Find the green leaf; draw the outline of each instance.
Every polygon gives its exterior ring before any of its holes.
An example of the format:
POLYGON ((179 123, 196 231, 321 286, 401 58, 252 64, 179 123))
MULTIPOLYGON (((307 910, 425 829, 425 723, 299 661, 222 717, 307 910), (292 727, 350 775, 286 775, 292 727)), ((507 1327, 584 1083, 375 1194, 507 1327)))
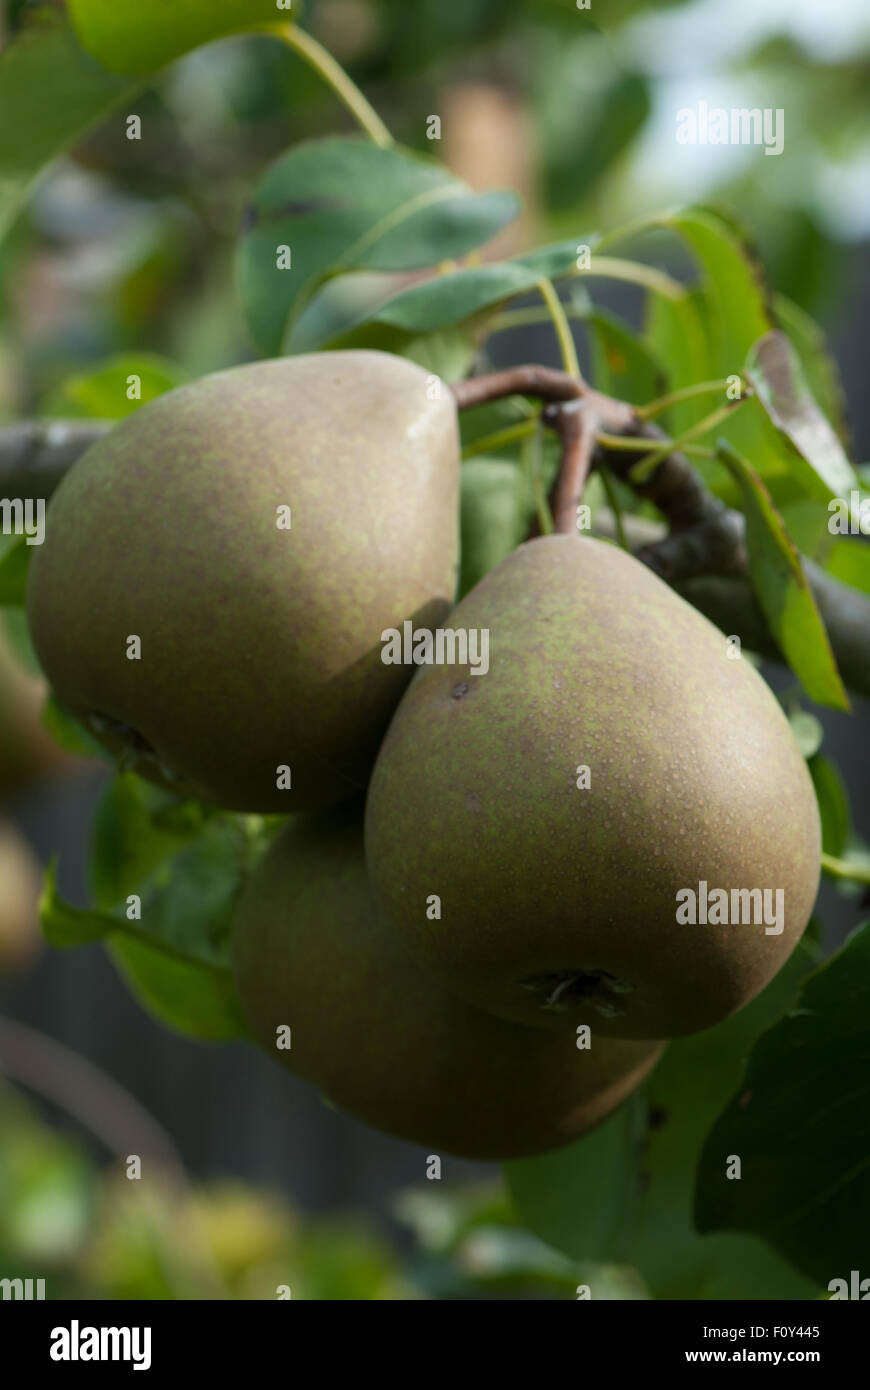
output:
MULTIPOLYGON (((545 34, 539 20, 561 14, 570 26, 570 12, 578 7, 570 0, 561 3, 528 7, 535 10, 534 57, 528 66, 531 85, 530 109, 537 126, 537 143, 543 168, 547 208, 564 214, 581 203, 622 154, 627 151, 648 118, 650 101, 648 81, 641 74, 627 70, 620 61, 619 49, 609 36, 597 32, 586 14, 584 23, 559 34, 545 34)), ((613 21, 613 2, 609 0, 606 19, 613 21)))
POLYGON ((11 41, 0 54, 0 238, 4 235, 43 167, 72 145, 88 128, 104 116, 133 89, 130 84, 105 71, 80 48, 71 28, 56 14, 46 15, 11 41))
MULTIPOLYGON (((564 94, 573 113, 568 139, 544 144, 546 160, 545 170, 548 207, 558 210, 576 206, 614 162, 632 143, 646 122, 650 109, 650 97, 646 80, 634 73, 617 74, 602 90, 596 90, 591 82, 578 82, 574 75, 569 91, 564 94)), ((568 115, 567 109, 562 116, 563 122, 568 115)))
POLYGON ((594 384, 598 390, 635 405, 641 405, 659 397, 665 391, 665 377, 660 365, 647 345, 623 322, 615 315, 603 310, 597 310, 585 318, 591 346, 594 384))
POLYGON ((834 543, 834 537, 828 529, 829 513, 813 498, 800 496, 792 500, 786 500, 779 504, 779 509, 788 533, 801 555, 811 558, 824 566, 834 543))
POLYGON ((822 830, 822 852, 838 857, 844 856, 851 834, 851 816, 848 797, 844 784, 837 769, 827 758, 817 754, 809 759, 808 766, 816 793, 822 830))
POLYGON ((870 593, 870 546, 864 539, 837 536, 833 541, 825 561, 825 567, 830 574, 842 582, 866 593, 870 593))
POLYGON ((782 295, 775 295, 773 302, 774 316, 778 325, 787 335, 798 357, 812 396, 825 413, 844 445, 848 442, 849 434, 845 413, 845 396, 836 360, 830 350, 825 333, 812 317, 794 302, 782 295))
POLYGON ((377 320, 418 332, 426 332, 465 321, 483 309, 502 304, 519 295, 535 288, 541 277, 517 261, 505 261, 436 277, 393 298, 376 313, 377 320))
POLYGON ((132 413, 142 405, 188 381, 188 374, 178 365, 155 354, 120 354, 88 371, 67 377, 40 408, 43 415, 119 420, 132 413), (127 393, 132 390, 138 393, 131 399, 127 393))
MULTIPOLYGON (((716 379, 742 374, 751 347, 772 328, 768 305, 769 296, 760 265, 735 225, 722 214, 707 207, 691 207, 659 220, 683 239, 699 265, 702 277, 696 292, 696 303, 705 327, 709 355, 703 376, 699 371, 693 380, 716 379)), ((757 400, 751 399, 718 428, 721 435, 751 462, 760 477, 767 479, 787 474, 792 462, 790 450, 757 400)), ((705 409, 710 409, 709 397, 705 409)))
POLYGON ((145 940, 116 934, 108 943, 109 954, 133 994, 146 1010, 167 1026, 184 1035, 208 1042, 218 1042, 246 1036, 246 1030, 229 972, 211 969, 205 966, 170 957, 145 940))
POLYGON ((832 497, 848 498, 850 492, 861 487, 858 475, 847 458, 840 440, 829 421, 810 393, 798 356, 785 334, 771 330, 753 344, 746 361, 746 373, 773 425, 791 447, 795 465, 792 470, 801 480, 807 492, 825 501, 832 497))
POLYGON ((101 909, 109 911, 139 887, 164 859, 175 853, 201 831, 207 812, 198 802, 187 802, 178 807, 173 796, 130 772, 114 777, 103 792, 95 815, 91 851, 91 878, 96 902, 101 909), (171 809, 176 813, 168 824, 166 813, 171 809))
POLYGON ((740 371, 748 350, 771 326, 766 304, 766 291, 758 264, 731 224, 710 208, 695 207, 681 210, 663 219, 663 225, 671 227, 689 245, 700 265, 703 275, 703 290, 710 317, 708 330, 719 376, 740 371))
MULTIPOLYGON (((666 377, 665 389, 672 391, 715 378, 704 323, 699 310, 700 297, 695 291, 687 291, 677 298, 651 293, 646 299, 645 341, 653 359, 662 363, 666 377)), ((673 405, 661 418, 673 435, 682 433, 703 417, 710 410, 709 397, 698 397, 673 405)))
POLYGON ((741 488, 746 519, 746 537, 753 587, 771 632, 789 664, 813 701, 848 710, 849 705, 824 626, 805 575, 800 557, 793 545, 766 488, 756 472, 734 448, 722 440, 717 447, 717 455, 731 471, 741 488))
POLYGON ((154 71, 198 46, 233 33, 276 24, 290 17, 277 9, 275 0, 137 0, 133 3, 120 3, 116 0, 68 0, 71 16, 82 44, 108 70, 122 74, 144 75, 154 71))
POLYGON ((112 911, 74 909, 57 895, 54 870, 48 873, 40 912, 46 937, 55 947, 72 947, 103 940, 128 983, 143 1005, 169 1026, 194 1037, 215 1040, 244 1035, 245 1029, 235 996, 229 964, 229 944, 236 898, 246 870, 268 839, 266 823, 259 818, 215 816, 191 839, 195 824, 179 825, 177 816, 172 833, 160 835, 159 823, 166 798, 132 786, 134 779, 125 776, 109 792, 97 821, 97 850, 93 872, 102 903, 125 901, 112 911), (134 893, 141 899, 141 920, 126 916, 127 898, 134 893), (110 860, 112 849, 117 849, 120 863, 113 871, 110 860), (135 843, 134 826, 139 826, 141 842, 135 843), (139 887, 137 881, 144 871, 150 874, 139 887), (183 846, 173 854, 171 840, 183 846))
POLYGON ((637 1177, 637 1154, 645 1123, 645 1109, 637 1095, 600 1126, 578 1142, 538 1158, 517 1160, 504 1165, 509 1190, 521 1220, 546 1242, 576 1260, 617 1261, 627 1244, 630 1216, 638 1202, 637 1177))
POLYGON ((576 242, 563 242, 507 260, 437 276, 420 285, 393 296, 371 315, 379 321, 419 332, 429 332, 439 328, 464 322, 486 309, 502 305, 519 295, 535 289, 543 278, 557 280, 575 272, 577 255, 576 242))
POLYGON ((54 696, 50 694, 42 713, 42 724, 60 746, 73 754, 88 757, 97 757, 106 761, 111 760, 107 751, 99 742, 83 725, 60 704, 54 696))
POLYGON ((382 149, 362 139, 335 137, 298 145, 270 167, 257 188, 250 210, 250 223, 237 252, 237 276, 243 304, 254 339, 265 352, 277 353, 284 342, 292 350, 293 323, 315 289, 330 276, 358 270, 403 271, 430 267, 447 258, 460 257, 481 245, 515 217, 518 207, 515 195, 501 193, 475 194, 435 162, 395 148, 382 149), (278 268, 278 247, 289 246, 292 268, 278 268))
POLYGON ((64 902, 57 891, 56 865, 52 864, 47 868, 40 906, 40 914, 44 934, 50 945, 58 949, 72 948, 98 941, 117 929, 117 922, 106 914, 91 910, 76 909, 64 902))
POLYGON ((22 606, 26 600, 27 579, 31 557, 34 547, 28 544, 26 536, 22 535, 12 539, 12 543, 4 547, 0 559, 0 606, 22 606))
POLYGON ((518 546, 527 536, 535 508, 534 496, 526 473, 514 462, 480 455, 464 463, 461 472, 461 560, 459 593, 461 597, 518 546))
POLYGON ((463 451, 491 436, 530 420, 535 412, 527 398, 519 396, 512 396, 461 411, 459 418, 460 431, 463 451))
POLYGON ((870 1224, 870 1049, 866 1022, 870 1011, 870 924, 854 932, 840 952, 807 979, 796 1008, 754 1044, 744 1079, 705 1143, 699 1173, 696 1207, 699 1229, 748 1231, 761 1236, 826 1290, 834 1278, 849 1280, 851 1271, 866 1262, 866 1234, 870 1224), (728 1155, 740 1155, 743 1173, 739 1181, 726 1178, 728 1155))

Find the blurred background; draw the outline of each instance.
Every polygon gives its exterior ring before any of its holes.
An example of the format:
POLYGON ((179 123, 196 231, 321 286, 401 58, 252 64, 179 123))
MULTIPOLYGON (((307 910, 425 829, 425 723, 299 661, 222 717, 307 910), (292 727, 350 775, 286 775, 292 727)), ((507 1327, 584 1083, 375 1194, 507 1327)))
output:
MULTIPOLYGON (((273 1297, 276 1283, 291 1282, 294 1297, 364 1298, 566 1296, 577 1281, 575 1268, 516 1227, 494 1170, 447 1159, 442 1183, 426 1182, 425 1152, 379 1135, 327 1108, 316 1094, 243 1045, 204 1047, 169 1033, 141 1011, 99 946, 58 954, 38 948, 35 866, 58 855, 60 892, 73 904, 87 904, 86 862, 90 820, 106 776, 100 766, 59 753, 39 727, 42 685, 19 661, 20 616, 5 609, 0 644, 0 991, 0 1080, 0 1263, 23 1273, 49 1271, 52 1297, 273 1297), (156 1128, 175 1179, 164 1197, 132 1198, 111 1157, 133 1151, 142 1126, 156 1128)), ((679 202, 710 200, 735 212, 755 244, 770 282, 825 326, 842 379, 858 464, 870 459, 866 326, 870 313, 870 9, 860 0, 701 0, 673 4, 602 0, 591 14, 560 0, 309 0, 302 20, 353 76, 401 143, 438 155, 475 188, 514 187, 524 196, 524 216, 498 239, 498 254, 602 231, 679 202), (758 146, 678 145, 675 112, 704 100, 711 106, 784 109, 785 152, 769 159, 758 146), (441 141, 427 140, 427 119, 441 116, 441 141)), ((46 177, 0 249, 0 424, 42 416, 88 415, 104 374, 145 353, 159 380, 180 381, 254 357, 234 292, 231 252, 258 172, 293 142, 350 128, 349 119, 317 77, 276 41, 223 41, 177 63, 132 108, 142 119, 142 140, 126 140, 122 113, 100 126, 46 177)), ((844 771, 859 829, 869 823, 867 707, 849 717, 824 711, 825 749, 844 771)), ((500 334, 486 345, 492 364, 558 362, 550 328, 532 321, 500 334)), ((837 941, 863 917, 861 901, 825 890, 825 928, 837 941)), ((596 286, 596 303, 632 322, 640 304, 631 286, 596 286)), ((32 5, 11 0, 0 11, 0 44, 28 20, 32 5)), ((576 330, 582 363, 588 360, 581 323, 576 330)))

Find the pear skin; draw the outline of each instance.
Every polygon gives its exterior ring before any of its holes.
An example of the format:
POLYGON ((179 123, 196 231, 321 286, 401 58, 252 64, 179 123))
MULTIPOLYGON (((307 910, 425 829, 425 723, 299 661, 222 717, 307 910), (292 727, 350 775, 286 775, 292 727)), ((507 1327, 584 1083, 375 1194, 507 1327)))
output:
POLYGON ((608 1116, 640 1083, 662 1050, 658 1043, 613 1041, 593 1032, 588 1049, 578 1048, 578 1039, 506 1023, 456 1000, 406 953, 395 934, 382 932, 375 916, 365 870, 361 812, 343 805, 331 812, 292 820, 281 832, 247 884, 239 905, 234 936, 234 972, 239 995, 253 1035, 279 1063, 314 1085, 338 1107, 378 1129, 435 1150, 479 1160, 500 1160, 534 1154, 568 1144, 608 1116), (291 1047, 279 1049, 275 1043, 288 1029, 291 1047))
POLYGON ((177 389, 138 409, 77 461, 48 506, 46 540, 32 559, 27 614, 36 651, 59 700, 129 767, 174 791, 240 811, 289 813, 330 804, 363 789, 379 744, 413 668, 382 662, 383 632, 410 620, 421 629, 439 625, 454 598, 458 552, 459 444, 455 405, 448 389, 434 392, 430 375, 409 361, 374 351, 347 351, 286 358, 233 368, 177 389))
POLYGON ((734 656, 726 638, 636 559, 613 546, 585 538, 555 535, 519 547, 468 594, 451 614, 450 627, 489 631, 489 671, 476 675, 470 665, 422 666, 391 723, 371 780, 366 819, 367 859, 376 902, 406 948, 469 1002, 507 1019, 559 1029, 586 1022, 617 1038, 675 1037, 708 1028, 748 1003, 776 973, 805 929, 816 896, 820 862, 820 825, 810 776, 779 703, 749 662, 734 656), (707 903, 714 890, 725 890, 727 916, 707 903))

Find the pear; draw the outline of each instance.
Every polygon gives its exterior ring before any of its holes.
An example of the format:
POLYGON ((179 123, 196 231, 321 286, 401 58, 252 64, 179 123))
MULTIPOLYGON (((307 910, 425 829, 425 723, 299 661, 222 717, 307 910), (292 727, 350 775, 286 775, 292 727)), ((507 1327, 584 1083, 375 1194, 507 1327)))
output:
POLYGON ((415 363, 375 351, 345 351, 259 362, 209 376, 144 405, 89 450, 65 477, 48 510, 46 539, 31 564, 27 609, 34 646, 59 700, 129 767, 172 790, 236 810, 287 813, 330 804, 364 787, 377 747, 413 668, 382 661, 383 633, 410 620, 419 628, 437 627, 454 598, 458 553, 459 433, 452 396, 415 363))
POLYGON ((537 1153, 569 1143, 609 1115, 637 1086, 662 1050, 658 1044, 613 1041, 592 1034, 589 1048, 579 1048, 577 1039, 502 1022, 455 999, 408 955, 394 933, 383 933, 376 919, 365 870, 361 810, 346 805, 329 812, 290 820, 246 885, 239 905, 234 935, 234 970, 239 996, 253 1035, 287 1069, 313 1084, 339 1108, 385 1132, 433 1149, 475 1159, 504 1159, 537 1153), (279 1037, 291 1045, 278 1048, 279 1037))
POLYGON ((468 1001, 507 1019, 559 1029, 590 1021, 608 1035, 630 1038, 674 1037, 710 1027, 747 1003, 770 980, 794 947, 811 914, 820 872, 820 825, 811 779, 785 717, 767 685, 719 631, 633 557, 600 541, 557 534, 523 544, 470 592, 451 614, 450 628, 489 630, 489 671, 437 664, 420 669, 399 706, 371 777, 366 820, 367 859, 376 902, 404 945, 468 1001))

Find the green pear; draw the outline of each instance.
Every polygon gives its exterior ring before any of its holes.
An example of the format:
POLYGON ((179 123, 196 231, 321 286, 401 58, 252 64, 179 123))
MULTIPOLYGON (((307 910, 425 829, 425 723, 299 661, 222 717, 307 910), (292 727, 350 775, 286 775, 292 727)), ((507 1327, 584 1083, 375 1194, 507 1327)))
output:
POLYGON ((451 629, 489 631, 489 670, 477 675, 471 665, 432 665, 419 670, 394 717, 372 775, 366 819, 367 858, 376 901, 405 946, 467 1000, 504 1018, 558 1028, 588 1021, 614 1037, 671 1037, 706 1029, 742 1007, 771 979, 795 945, 813 909, 820 867, 820 827, 812 782, 785 717, 769 688, 722 634, 633 557, 606 543, 558 534, 525 543, 467 595, 450 616, 451 629))
POLYGON ((87 452, 64 479, 48 510, 46 540, 32 560, 27 607, 34 646, 59 700, 131 768, 173 790, 240 811, 290 812, 329 804, 364 788, 378 745, 413 668, 382 661, 382 633, 409 620, 422 629, 437 626, 454 598, 458 552, 458 429, 452 395, 417 365, 385 353, 348 351, 280 359, 233 368, 180 388, 139 409, 87 452))
POLYGON ((287 1069, 313 1084, 339 1108, 385 1132, 445 1152, 476 1159, 504 1159, 537 1153, 569 1143, 611 1113, 641 1081, 662 1049, 656 1043, 615 1041, 592 1034, 589 1048, 579 1048, 578 1039, 505 1023, 457 1000, 411 958, 393 932, 384 934, 377 922, 366 875, 361 810, 344 805, 328 813, 292 819, 280 833, 247 884, 239 905, 234 936, 234 969, 239 996, 253 1035, 287 1069))

